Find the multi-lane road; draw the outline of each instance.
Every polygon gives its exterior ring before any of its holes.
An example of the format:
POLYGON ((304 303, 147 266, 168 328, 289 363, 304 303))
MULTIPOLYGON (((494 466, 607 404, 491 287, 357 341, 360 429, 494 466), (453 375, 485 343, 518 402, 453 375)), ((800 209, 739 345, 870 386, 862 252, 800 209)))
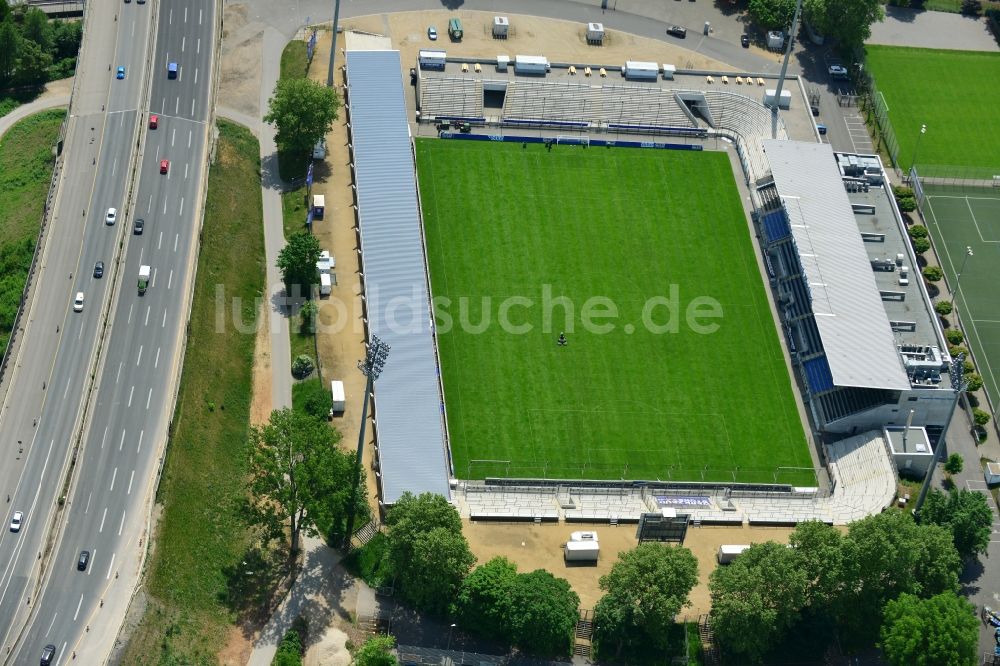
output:
POLYGON ((183 344, 200 220, 212 95, 216 16, 214 4, 192 0, 164 0, 150 3, 90 3, 86 20, 87 36, 76 83, 54 219, 47 237, 41 272, 0 420, 0 439, 18 442, 16 458, 0 472, 1 490, 10 495, 6 517, 23 510, 25 519, 20 532, 0 532, 0 635, 5 663, 36 663, 45 644, 56 645, 56 664, 78 657, 88 664, 103 660, 111 646, 135 579, 155 472, 163 452, 183 344), (152 281, 144 296, 137 293, 139 265, 152 266, 152 281), (91 555, 85 572, 77 569, 78 555, 86 549, 91 555), (83 312, 72 311, 74 293, 85 293, 83 312), (115 225, 105 224, 105 213, 111 206, 119 210, 115 225), (178 63, 178 77, 167 79, 167 62, 178 63), (95 262, 104 261, 104 276, 94 277, 95 262), (146 221, 141 235, 133 231, 136 218, 146 221), (149 127, 149 114, 159 115, 156 130, 149 127), (115 78, 118 65, 127 68, 124 80, 115 78), (167 174, 160 173, 160 160, 170 160, 167 174))

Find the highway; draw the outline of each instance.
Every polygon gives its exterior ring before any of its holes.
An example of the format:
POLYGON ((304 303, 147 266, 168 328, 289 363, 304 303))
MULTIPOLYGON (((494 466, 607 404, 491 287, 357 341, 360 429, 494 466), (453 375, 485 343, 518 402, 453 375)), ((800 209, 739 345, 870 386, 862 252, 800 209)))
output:
POLYGON ((214 4, 180 0, 155 3, 92 3, 87 18, 88 41, 73 103, 73 120, 53 226, 45 247, 44 264, 0 425, 0 438, 24 442, 16 465, 6 466, 2 479, 11 496, 7 514, 24 510, 26 522, 18 534, 5 530, 0 537, 0 620, 6 663, 35 663, 45 644, 56 644, 56 664, 68 661, 74 651, 83 664, 102 661, 111 647, 137 576, 148 507, 165 441, 180 360, 196 252, 213 78, 212 69, 216 19, 214 4), (125 210, 130 165, 138 137, 142 147, 131 209, 125 210), (113 299, 100 365, 95 365, 95 350, 107 300, 113 299), (149 264, 154 271, 149 290, 141 297, 136 289, 139 264, 149 264), (85 432, 75 465, 70 466, 71 445, 85 415, 85 432), (66 507, 54 512, 69 468, 74 470, 66 507), (88 410, 83 409, 89 375, 97 368, 97 382, 88 410), (149 90, 149 110, 159 115, 158 128, 149 130, 144 90, 149 90), (86 295, 83 313, 72 312, 71 301, 78 290, 86 295), (149 49, 150 22, 158 11, 156 45, 149 49), (76 570, 81 549, 91 553, 86 572, 76 570), (116 225, 104 224, 108 206, 119 209, 116 225), (51 516, 58 516, 57 540, 49 544, 51 516), (177 79, 167 79, 167 61, 179 63, 177 79), (105 261, 105 277, 93 278, 94 263, 105 261), (135 217, 146 220, 141 236, 132 232, 135 217), (114 79, 118 64, 127 67, 125 80, 114 79), (160 174, 160 159, 170 160, 169 173, 160 174), (141 85, 149 54, 149 87, 141 85), (41 597, 30 599, 40 581, 41 597), (99 80, 105 79, 102 101, 99 80))

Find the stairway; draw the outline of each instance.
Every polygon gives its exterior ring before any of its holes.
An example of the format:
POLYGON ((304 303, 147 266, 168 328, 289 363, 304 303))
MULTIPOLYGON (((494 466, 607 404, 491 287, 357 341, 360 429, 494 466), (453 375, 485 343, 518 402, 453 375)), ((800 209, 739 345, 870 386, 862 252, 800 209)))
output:
POLYGON ((575 632, 573 651, 574 656, 579 656, 587 659, 591 659, 592 651, 593 619, 592 611, 588 610, 581 610, 579 619, 576 625, 575 632))
POLYGON ((719 652, 714 638, 708 614, 699 616, 698 629, 706 666, 718 666, 720 663, 719 652))

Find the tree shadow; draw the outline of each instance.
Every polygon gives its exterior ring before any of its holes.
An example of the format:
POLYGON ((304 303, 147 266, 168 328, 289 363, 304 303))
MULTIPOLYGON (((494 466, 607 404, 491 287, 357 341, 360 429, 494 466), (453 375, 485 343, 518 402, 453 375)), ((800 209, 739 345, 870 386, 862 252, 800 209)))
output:
POLYGON ((970 596, 977 593, 981 590, 981 585, 974 584, 981 579, 985 572, 985 567, 978 557, 974 557, 965 561, 964 565, 959 577, 960 587, 959 593, 963 596, 970 596))
POLYGON ((444 8, 450 10, 457 10, 464 5, 464 0, 441 0, 441 3, 444 8))
POLYGON ((918 14, 923 12, 923 0, 916 0, 912 3, 912 7, 886 6, 885 11, 886 18, 891 18, 900 22, 911 23, 915 21, 918 14))
POLYGON ((266 623, 279 598, 276 594, 284 581, 287 581, 292 570, 290 562, 283 552, 265 550, 255 546, 247 550, 237 564, 224 568, 222 573, 226 580, 226 590, 219 595, 219 601, 237 615, 237 621, 249 635, 253 629, 266 623))

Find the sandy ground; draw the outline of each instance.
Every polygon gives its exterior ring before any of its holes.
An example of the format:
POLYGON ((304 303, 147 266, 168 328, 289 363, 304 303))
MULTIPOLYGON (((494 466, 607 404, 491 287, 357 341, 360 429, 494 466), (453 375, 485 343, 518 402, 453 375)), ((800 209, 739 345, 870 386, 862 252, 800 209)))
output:
MULTIPOLYGON (((630 550, 637 545, 635 525, 527 524, 474 523, 466 521, 463 530, 480 564, 496 556, 505 556, 518 565, 519 572, 527 572, 541 568, 567 580, 580 597, 582 609, 592 609, 602 594, 599 588, 599 578, 610 571, 620 552, 630 550), (602 550, 597 566, 568 566, 563 559, 562 546, 572 532, 579 530, 596 530, 602 550)), ((691 593, 691 605, 681 614, 693 619, 710 610, 710 599, 707 584, 709 575, 717 565, 715 556, 721 544, 753 544, 771 540, 785 544, 793 530, 787 528, 731 527, 700 527, 689 529, 684 546, 693 552, 699 563, 699 584, 691 593)))
POLYGON ((221 56, 220 79, 218 98, 220 105, 229 107, 255 117, 260 117, 259 94, 261 71, 261 56, 263 24, 249 21, 247 6, 240 3, 229 3, 224 6, 223 20, 224 24, 221 56))
POLYGON ((271 372, 269 324, 270 309, 262 306, 260 313, 261 320, 256 333, 252 387, 253 394, 251 402, 250 419, 251 424, 256 425, 262 424, 268 421, 272 408, 271 372))

